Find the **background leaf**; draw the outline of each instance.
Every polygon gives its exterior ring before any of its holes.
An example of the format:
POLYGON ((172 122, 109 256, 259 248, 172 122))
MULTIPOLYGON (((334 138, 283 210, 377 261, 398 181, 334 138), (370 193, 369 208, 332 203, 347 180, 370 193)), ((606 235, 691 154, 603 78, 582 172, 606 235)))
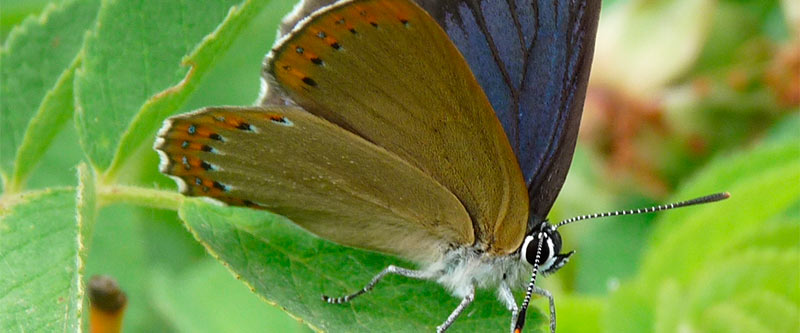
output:
POLYGON ((800 197, 800 186, 786 186, 800 178, 800 147, 793 142, 786 142, 770 148, 764 147, 757 152, 721 159, 709 166, 701 178, 689 183, 687 187, 677 194, 686 198, 720 189, 730 190, 732 197, 724 202, 666 214, 654 233, 652 247, 643 264, 643 279, 648 280, 659 280, 668 277, 675 277, 682 280, 700 269, 706 262, 714 257, 715 251, 738 235, 752 231, 770 219, 790 208, 800 197), (683 258, 678 261, 672 259, 676 257, 683 258), (756 198, 768 198, 768 200, 760 200, 756 198), (758 170, 757 173, 748 170, 758 170))
MULTIPOLYGON (((177 85, 161 92, 146 102, 123 136, 111 166, 107 173, 109 177, 115 177, 117 172, 134 156, 137 149, 145 148, 151 156, 155 155, 151 148, 154 134, 167 116, 174 114, 195 91, 205 76, 228 51, 238 36, 245 34, 244 29, 267 7, 266 11, 281 11, 281 5, 267 6, 272 2, 267 0, 253 0, 244 2, 241 6, 233 7, 225 19, 214 32, 208 35, 182 60, 182 64, 192 67, 185 78, 177 85)), ((270 40, 260 45, 265 46, 272 44, 270 40)), ((226 76, 223 80, 230 80, 232 76, 226 76)), ((260 73, 255 67, 253 73, 260 73)), ((229 89, 230 85, 226 85, 224 89, 229 89)))
POLYGON ((623 328, 615 326, 628 319, 629 302, 635 297, 641 300, 635 307, 653 319, 642 322, 636 330, 671 332, 682 330, 787 332, 800 330, 800 321, 796 320, 800 306, 800 228, 800 220, 797 216, 800 202, 800 190, 796 183, 800 176, 800 148, 794 140, 786 140, 744 153, 719 159, 702 171, 676 195, 689 197, 698 192, 709 193, 711 188, 729 189, 733 195, 730 199, 720 203, 662 214, 639 275, 611 298, 606 319, 610 330, 623 328))
MULTIPOLYGON (((224 19, 231 6, 238 4, 239 0, 173 2, 154 2, 142 0, 123 1, 111 0, 105 3, 98 17, 98 26, 103 28, 93 30, 87 39, 84 61, 76 76, 77 119, 82 145, 93 165, 101 170, 108 168, 117 150, 117 146, 131 122, 148 99, 186 78, 189 69, 181 66, 181 59, 187 54, 224 19)), ((126 150, 125 154, 134 153, 126 150)))
POLYGON ((244 331, 253 332, 260 331, 283 332, 311 332, 308 328, 299 321, 274 320, 275 316, 280 318, 284 316, 282 310, 253 296, 253 293, 217 261, 209 258, 178 275, 163 273, 154 275, 153 287, 154 303, 162 313, 173 320, 176 330, 184 332, 225 332, 244 331))
MULTIPOLYGON (((150 258, 148 232, 156 224, 167 223, 171 220, 157 218, 153 219, 147 218, 158 215, 142 212, 146 209, 125 205, 113 205, 104 208, 99 212, 91 240, 88 244, 90 251, 87 261, 85 277, 102 274, 111 276, 118 282, 120 287, 128 296, 128 303, 123 322, 123 332, 158 332, 169 331, 173 329, 170 318, 160 314, 152 301, 151 292, 153 262, 150 258)), ((174 249, 182 249, 180 239, 163 236, 174 243, 174 249)), ((177 253, 163 252, 164 257, 171 257, 177 253)), ((195 260, 187 260, 184 264, 191 265, 195 260)))
POLYGON ((12 29, 23 22, 25 18, 31 15, 37 15, 43 11, 48 4, 63 2, 58 0, 54 1, 42 0, 2 0, 3 12, 1 15, 3 19, 0 23, 0 41, 5 41, 5 40, 12 29))
POLYGON ((12 31, 0 53, 0 115, 0 164, 0 171, 7 191, 19 191, 26 176, 38 161, 46 148, 72 114, 72 72, 78 52, 82 45, 84 32, 94 21, 100 0, 77 0, 65 2, 62 6, 51 5, 39 18, 32 17, 12 31), (24 141, 25 150, 17 153, 24 141))
POLYGON ((0 267, 0 312, 0 331, 80 331, 80 310, 83 291, 81 283, 81 260, 79 256, 79 226, 76 220, 76 192, 70 188, 22 194, 14 198, 6 198, 0 205, 0 261, 4 262, 0 267))

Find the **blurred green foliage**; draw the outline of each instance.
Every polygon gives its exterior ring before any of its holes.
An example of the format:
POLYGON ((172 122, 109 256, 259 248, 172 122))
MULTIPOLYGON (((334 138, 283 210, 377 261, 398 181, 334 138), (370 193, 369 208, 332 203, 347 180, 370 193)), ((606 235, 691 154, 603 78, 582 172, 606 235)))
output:
MULTIPOLYGON (((124 324, 125 331, 256 331, 285 332, 310 330, 282 308, 319 328, 321 322, 346 323, 353 309, 316 309, 316 288, 349 289, 364 281, 344 277, 365 275, 393 259, 337 247, 295 231, 279 218, 268 234, 261 213, 217 208, 195 200, 182 207, 171 181, 157 172, 157 156, 150 148, 157 127, 165 116, 211 105, 251 105, 258 96, 260 63, 272 44, 278 22, 294 5, 289 1, 208 1, 187 6, 143 1, 85 0, 0 0, 0 85, 3 194, 0 201, 0 256, 6 264, 0 270, 0 331, 36 330, 51 327, 86 327, 83 282, 96 273, 114 276, 129 297, 124 324), (264 261, 245 266, 239 256, 277 256, 275 248, 260 245, 285 236, 298 246, 325 247, 329 266, 364 260, 364 264, 315 281, 313 274, 293 276, 310 280, 285 286, 276 271, 254 274, 252 269, 271 269, 264 261), (225 247, 222 229, 253 238, 257 253, 225 247), (220 210, 233 224, 197 224, 201 217, 220 210), (237 280, 203 246, 215 253, 246 285, 237 280), (81 161, 90 165, 76 177, 81 161)), ((557 297, 559 332, 671 332, 688 330, 706 332, 798 332, 800 326, 800 13, 794 0, 605 0, 594 67, 579 142, 568 180, 550 216, 554 220, 585 213, 644 206, 719 191, 732 191, 730 201, 665 213, 588 222, 564 228, 565 248, 578 250, 569 265, 543 282, 557 297), (679 14, 692 7, 692 15, 679 14)), ((393 280, 372 301, 398 299, 397 304, 430 304, 448 309, 455 303, 437 285, 393 280)), ((458 331, 489 327, 490 319, 506 315, 490 294, 481 294, 486 299, 473 318, 453 327, 458 331)), ((403 306, 405 315, 435 325, 441 317, 410 306, 403 306)), ((386 303, 370 305, 378 319, 386 303)), ((532 322, 545 322, 539 313, 531 313, 532 322)), ((303 271, 289 264, 287 275, 303 271)), ((408 319, 390 312, 393 321, 408 319)))

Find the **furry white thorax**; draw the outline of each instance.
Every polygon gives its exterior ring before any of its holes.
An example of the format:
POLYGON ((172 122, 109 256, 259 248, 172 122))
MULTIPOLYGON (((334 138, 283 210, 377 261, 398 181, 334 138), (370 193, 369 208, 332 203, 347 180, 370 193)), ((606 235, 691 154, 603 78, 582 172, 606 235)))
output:
POLYGON ((531 265, 521 260, 518 252, 503 256, 493 256, 470 247, 464 247, 448 251, 442 259, 427 266, 423 269, 447 289, 456 297, 463 298, 469 294, 471 287, 487 289, 497 288, 503 280, 513 289, 523 286, 532 269, 531 265))

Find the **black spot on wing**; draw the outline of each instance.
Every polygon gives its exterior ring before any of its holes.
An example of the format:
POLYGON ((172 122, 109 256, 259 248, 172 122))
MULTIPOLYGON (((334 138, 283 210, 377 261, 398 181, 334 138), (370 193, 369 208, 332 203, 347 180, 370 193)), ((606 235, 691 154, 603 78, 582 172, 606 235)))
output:
POLYGON ((227 191, 227 186, 222 184, 221 183, 217 181, 213 181, 213 187, 223 191, 227 191))
POLYGON ((302 80, 305 84, 309 86, 316 87, 317 85, 316 81, 309 77, 303 77, 302 80))

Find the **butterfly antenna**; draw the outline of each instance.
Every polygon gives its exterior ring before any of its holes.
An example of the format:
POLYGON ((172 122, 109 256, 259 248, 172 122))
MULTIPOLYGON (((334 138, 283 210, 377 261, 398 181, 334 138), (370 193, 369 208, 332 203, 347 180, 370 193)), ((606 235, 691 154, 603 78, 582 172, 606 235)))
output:
POLYGON ((727 192, 722 192, 709 195, 684 201, 662 205, 653 206, 648 208, 644 208, 609 212, 586 215, 574 217, 564 220, 555 225, 556 229, 564 225, 583 220, 613 216, 618 216, 648 213, 666 210, 695 205, 709 203, 723 200, 729 198, 730 194, 727 192))
POLYGON ((538 244, 534 263, 533 267, 533 271, 531 277, 522 306, 517 316, 517 321, 515 325, 514 332, 517 333, 521 333, 525 322, 526 312, 531 299, 536 279, 539 266, 539 262, 543 243, 543 238, 542 233, 538 233, 538 244))

